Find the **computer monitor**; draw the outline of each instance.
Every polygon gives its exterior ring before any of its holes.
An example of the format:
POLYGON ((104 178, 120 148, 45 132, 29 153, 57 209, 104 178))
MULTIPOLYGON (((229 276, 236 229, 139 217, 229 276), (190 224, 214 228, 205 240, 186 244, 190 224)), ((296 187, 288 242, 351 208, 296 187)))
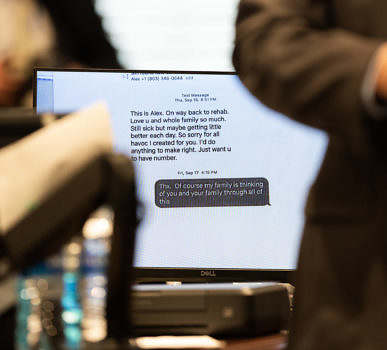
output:
POLYGON ((36 69, 35 74, 35 94, 34 102, 37 112, 69 113, 100 100, 105 100, 110 111, 115 149, 130 156, 135 164, 138 196, 143 205, 143 218, 138 230, 135 258, 136 277, 143 281, 248 281, 271 280, 286 281, 296 266, 304 219, 304 207, 308 191, 320 167, 327 145, 327 135, 321 131, 297 123, 265 107, 247 91, 234 72, 121 71, 115 70, 60 70, 36 69))

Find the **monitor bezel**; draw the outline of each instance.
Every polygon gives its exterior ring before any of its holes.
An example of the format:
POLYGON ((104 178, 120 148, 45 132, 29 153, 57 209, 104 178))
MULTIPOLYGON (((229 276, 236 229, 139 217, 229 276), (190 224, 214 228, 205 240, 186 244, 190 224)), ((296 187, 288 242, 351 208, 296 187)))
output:
MULTIPOLYGON (((134 267, 134 278, 137 283, 155 283, 174 282, 195 283, 199 282, 210 283, 233 282, 252 282, 271 281, 287 283, 292 283, 296 269, 258 269, 236 268, 209 268, 157 267, 134 267)), ((37 93, 37 73, 40 71, 65 72, 97 72, 128 73, 161 74, 195 74, 218 75, 237 75, 236 71, 202 71, 180 70, 139 70, 117 69, 87 68, 61 68, 37 67, 33 69, 33 107, 36 113, 37 93)))

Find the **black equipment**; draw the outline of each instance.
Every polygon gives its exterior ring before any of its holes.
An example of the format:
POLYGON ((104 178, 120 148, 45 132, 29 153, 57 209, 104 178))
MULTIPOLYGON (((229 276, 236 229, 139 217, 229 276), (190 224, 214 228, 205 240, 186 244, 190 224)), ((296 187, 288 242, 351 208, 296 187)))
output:
POLYGON ((289 296, 287 288, 282 284, 265 283, 264 284, 238 285, 225 284, 205 285, 188 285, 181 287, 155 286, 149 285, 135 287, 134 291, 131 311, 132 315, 133 333, 138 336, 170 334, 181 335, 199 335, 206 334, 220 337, 243 336, 254 336, 282 331, 287 328, 290 313, 289 296))

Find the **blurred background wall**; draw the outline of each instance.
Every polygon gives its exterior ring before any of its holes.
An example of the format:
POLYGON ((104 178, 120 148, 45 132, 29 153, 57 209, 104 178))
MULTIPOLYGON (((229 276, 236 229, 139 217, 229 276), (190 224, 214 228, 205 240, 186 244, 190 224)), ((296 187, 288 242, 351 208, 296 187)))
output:
POLYGON ((231 56, 234 34, 234 23, 238 0, 232 0, 102 0, 96 0, 96 10, 102 16, 104 28, 111 37, 112 43, 118 50, 120 63, 126 68, 133 69, 197 70, 207 70, 226 71, 233 70, 231 62, 231 56))

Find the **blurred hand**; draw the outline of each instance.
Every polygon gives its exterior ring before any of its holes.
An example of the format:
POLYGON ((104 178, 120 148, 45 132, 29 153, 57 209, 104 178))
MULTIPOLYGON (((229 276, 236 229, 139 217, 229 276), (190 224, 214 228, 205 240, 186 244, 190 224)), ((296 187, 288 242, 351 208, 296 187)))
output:
POLYGON ((378 97, 387 101, 387 44, 386 42, 379 50, 376 63, 376 66, 378 70, 378 74, 376 84, 376 93, 378 97))

